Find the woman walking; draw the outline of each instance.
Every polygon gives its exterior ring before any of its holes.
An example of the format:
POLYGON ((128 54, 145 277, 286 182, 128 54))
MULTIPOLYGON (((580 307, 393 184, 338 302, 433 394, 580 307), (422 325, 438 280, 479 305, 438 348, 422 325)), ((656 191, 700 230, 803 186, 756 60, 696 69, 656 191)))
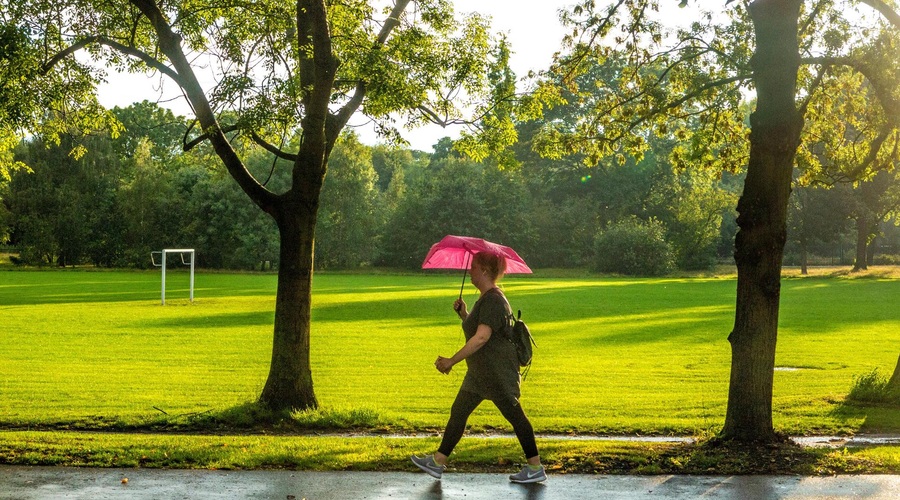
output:
POLYGON ((509 476, 510 481, 520 483, 532 483, 544 481, 547 477, 538 453, 533 428, 519 402, 520 392, 519 366, 515 346, 504 336, 511 312, 508 302, 496 283, 506 271, 506 257, 488 252, 480 252, 474 256, 471 268, 471 282, 482 293, 469 312, 462 298, 455 300, 454 308, 461 320, 466 344, 450 358, 439 356, 435 362, 437 370, 447 375, 454 365, 465 360, 467 365, 467 372, 451 409, 450 416, 439 449, 432 455, 410 457, 413 463, 431 476, 440 479, 447 463, 448 458, 464 433, 468 418, 483 400, 491 400, 513 427, 528 463, 519 473, 509 476))

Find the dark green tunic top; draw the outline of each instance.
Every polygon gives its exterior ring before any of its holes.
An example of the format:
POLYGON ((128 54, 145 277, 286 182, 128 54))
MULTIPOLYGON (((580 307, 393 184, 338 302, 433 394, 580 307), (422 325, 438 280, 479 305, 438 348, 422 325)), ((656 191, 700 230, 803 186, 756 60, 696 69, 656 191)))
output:
POLYGON ((476 301, 467 317, 461 324, 467 341, 475 335, 479 324, 484 324, 492 328, 492 333, 487 343, 466 359, 468 369, 460 389, 477 394, 486 399, 494 401, 501 399, 517 401, 520 396, 520 380, 518 359, 514 345, 508 340, 505 331, 511 311, 508 303, 500 290, 495 288, 485 293, 476 301))

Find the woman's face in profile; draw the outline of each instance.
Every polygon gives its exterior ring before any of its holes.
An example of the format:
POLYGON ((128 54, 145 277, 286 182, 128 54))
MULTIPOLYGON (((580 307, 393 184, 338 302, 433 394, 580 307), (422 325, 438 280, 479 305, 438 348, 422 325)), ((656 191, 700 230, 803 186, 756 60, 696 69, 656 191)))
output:
POLYGON ((477 262, 473 262, 471 266, 470 271, 471 283, 477 287, 480 280, 486 278, 485 274, 481 268, 480 264, 477 262))

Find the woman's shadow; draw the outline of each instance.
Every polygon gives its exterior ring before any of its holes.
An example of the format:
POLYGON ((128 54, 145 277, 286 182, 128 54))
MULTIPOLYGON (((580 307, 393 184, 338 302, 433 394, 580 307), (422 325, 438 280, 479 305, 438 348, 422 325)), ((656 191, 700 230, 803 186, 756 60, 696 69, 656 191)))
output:
POLYGON ((434 481, 430 486, 423 491, 421 493, 417 498, 420 500, 440 500, 444 499, 442 485, 440 481, 434 481))
POLYGON ((527 500, 539 500, 543 498, 547 487, 544 483, 518 484, 511 483, 511 486, 514 491, 520 491, 525 494, 521 497, 527 500))
MULTIPOLYGON (((510 489, 513 494, 508 498, 521 498, 527 500, 541 500, 544 496, 547 486, 541 483, 525 484, 518 484, 510 483, 510 489)), ((417 497, 420 500, 443 500, 445 497, 443 491, 442 485, 440 481, 435 481, 417 497)))

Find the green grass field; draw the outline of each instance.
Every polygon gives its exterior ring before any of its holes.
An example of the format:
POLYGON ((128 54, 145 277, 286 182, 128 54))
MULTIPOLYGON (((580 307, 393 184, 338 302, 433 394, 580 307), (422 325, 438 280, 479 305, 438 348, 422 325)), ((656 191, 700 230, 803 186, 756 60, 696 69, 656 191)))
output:
MULTIPOLYGON (((268 371, 276 278, 272 275, 197 273, 195 303, 187 303, 187 273, 169 273, 166 307, 159 304, 159 272, 0 271, 0 354, 0 426, 10 429, 35 427, 117 429, 226 413, 257 398, 268 371)), ((523 403, 538 432, 701 435, 719 429, 724 419, 731 353, 726 339, 733 322, 735 283, 734 277, 677 279, 543 278, 536 276, 507 278, 504 287, 515 308, 521 308, 537 341, 534 365, 523 387, 523 403)), ((431 365, 438 354, 451 355, 464 341, 450 304, 459 288, 459 275, 316 274, 313 301, 312 368, 317 396, 325 412, 361 417, 364 426, 401 431, 441 430, 465 369, 460 365, 448 376, 439 375, 431 365)), ((795 435, 900 431, 900 411, 842 405, 854 378, 875 368, 889 375, 900 351, 900 279, 811 278, 784 279, 774 401, 776 430, 795 435)), ((487 403, 469 421, 475 429, 507 428, 499 413, 487 403)), ((477 296, 469 285, 464 295, 470 305, 477 296)))

